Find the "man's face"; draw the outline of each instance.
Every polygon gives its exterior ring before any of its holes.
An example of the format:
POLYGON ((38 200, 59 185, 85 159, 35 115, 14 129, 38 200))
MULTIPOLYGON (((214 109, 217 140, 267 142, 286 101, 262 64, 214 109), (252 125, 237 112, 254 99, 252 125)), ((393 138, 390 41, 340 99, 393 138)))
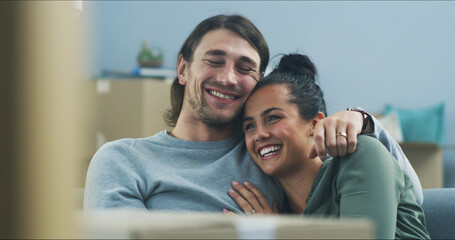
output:
POLYGON ((259 69, 260 63, 260 58, 258 53, 247 41, 237 34, 227 29, 218 29, 209 32, 203 36, 193 55, 193 60, 189 63, 182 59, 179 59, 178 70, 180 84, 186 85, 185 90, 184 103, 182 111, 191 111, 191 114, 199 121, 211 126, 221 126, 229 124, 240 114, 242 107, 250 93, 256 84, 260 77, 259 69))

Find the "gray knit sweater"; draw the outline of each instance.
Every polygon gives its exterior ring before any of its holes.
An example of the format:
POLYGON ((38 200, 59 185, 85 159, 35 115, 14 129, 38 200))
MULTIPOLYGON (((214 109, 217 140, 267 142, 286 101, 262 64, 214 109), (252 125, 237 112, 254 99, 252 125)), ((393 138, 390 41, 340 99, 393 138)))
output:
POLYGON ((151 137, 138 139, 123 139, 107 143, 100 148, 94 156, 89 167, 84 198, 84 209, 117 208, 121 207, 160 210, 168 210, 213 211, 222 213, 224 207, 238 212, 242 211, 233 200, 227 194, 233 180, 241 182, 248 181, 259 187, 267 197, 270 205, 275 199, 283 207, 284 193, 275 179, 264 174, 251 159, 241 136, 236 136, 220 141, 202 142, 185 141, 169 136, 164 130, 151 137))
MULTIPOLYGON (((228 196, 227 192, 233 180, 241 182, 248 181, 258 187, 264 193, 270 205, 276 199, 280 210, 284 208, 284 193, 275 179, 264 174, 251 159, 245 146, 243 138, 237 135, 224 140, 209 142, 200 142, 186 141, 169 136, 166 132, 162 131, 151 137, 135 139, 122 139, 107 143, 98 150, 91 161, 87 175, 84 199, 84 209, 121 208, 137 208, 159 210, 169 210, 208 211, 221 212, 224 207, 237 212, 242 212, 238 205, 228 196)), ((375 120, 375 131, 372 136, 379 139, 395 157, 399 165, 410 177, 413 183, 417 201, 422 203, 422 195, 420 183, 413 169, 397 144, 383 129, 379 122, 375 120)))

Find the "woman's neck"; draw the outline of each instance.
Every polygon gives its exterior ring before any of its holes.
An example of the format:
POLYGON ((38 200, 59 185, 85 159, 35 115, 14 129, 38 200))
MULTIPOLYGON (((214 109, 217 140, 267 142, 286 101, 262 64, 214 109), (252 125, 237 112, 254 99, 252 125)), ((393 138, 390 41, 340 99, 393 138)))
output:
POLYGON ((314 180, 322 164, 321 158, 315 158, 307 160, 309 159, 304 160, 299 168, 291 174, 281 177, 277 177, 285 192, 287 196, 292 213, 302 213, 306 206, 306 200, 309 194, 314 180))

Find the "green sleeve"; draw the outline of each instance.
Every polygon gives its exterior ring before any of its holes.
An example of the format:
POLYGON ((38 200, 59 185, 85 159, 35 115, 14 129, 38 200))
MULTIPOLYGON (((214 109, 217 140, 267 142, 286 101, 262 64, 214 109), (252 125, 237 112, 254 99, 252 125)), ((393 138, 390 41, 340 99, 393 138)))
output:
POLYGON ((380 142, 373 138, 365 136, 359 136, 358 140, 357 151, 353 154, 342 158, 338 158, 339 164, 339 170, 336 182, 337 187, 340 198, 340 217, 366 217, 374 221, 376 231, 376 238, 385 239, 395 238, 397 215, 397 209, 400 195, 404 185, 404 181, 392 155, 384 148, 380 142))

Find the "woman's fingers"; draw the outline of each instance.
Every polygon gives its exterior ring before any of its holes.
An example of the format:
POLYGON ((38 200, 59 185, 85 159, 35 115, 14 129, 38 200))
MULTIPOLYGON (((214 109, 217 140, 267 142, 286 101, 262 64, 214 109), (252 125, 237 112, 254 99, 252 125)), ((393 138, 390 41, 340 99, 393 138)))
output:
POLYGON ((244 212, 244 213, 249 214, 253 213, 254 208, 251 206, 249 202, 242 197, 239 193, 232 189, 229 189, 228 193, 230 197, 234 199, 235 202, 241 207, 244 212))
POLYGON ((264 214, 278 214, 278 210, 277 205, 275 200, 274 204, 276 204, 271 208, 268 204, 267 200, 261 191, 252 184, 248 182, 244 182, 244 186, 236 181, 233 181, 232 185, 236 191, 231 189, 227 192, 242 209, 246 214, 253 214, 257 213, 264 214))
POLYGON ((338 156, 344 156, 356 152, 357 136, 361 131, 363 120, 358 112, 352 111, 344 111, 333 114, 326 118, 319 121, 313 129, 313 136, 314 146, 307 155, 314 158, 317 154, 323 161, 326 157, 325 154, 326 152, 333 157, 338 156))
POLYGON ((240 194, 241 200, 238 196, 239 201, 235 200, 242 208, 247 214, 261 211, 262 213, 262 207, 255 195, 255 194, 250 191, 237 181, 232 181, 232 185, 234 188, 238 193, 239 196, 240 194))
POLYGON ((270 208, 268 205, 267 199, 265 197, 260 190, 257 189, 254 185, 250 183, 245 181, 244 183, 244 187, 249 190, 249 191, 255 195, 255 197, 259 203, 261 208, 265 210, 269 210, 270 208))
POLYGON ((327 153, 331 156, 337 156, 338 152, 337 145, 337 140, 336 133, 338 121, 337 123, 336 119, 330 118, 326 118, 320 121, 324 121, 323 123, 325 131, 325 143, 327 151, 327 153))
POLYGON ((355 152, 356 151, 357 139, 357 128, 356 130, 354 125, 353 127, 351 123, 349 126, 348 124, 347 135, 347 154, 351 154, 355 152))
POLYGON ((272 211, 277 214, 278 214, 278 205, 276 200, 275 200, 272 205, 272 211))
POLYGON ((348 139, 346 127, 344 124, 339 124, 339 126, 337 126, 336 137, 336 142, 337 154, 331 156, 345 156, 347 152, 347 137, 348 139))
POLYGON ((231 216, 236 215, 234 212, 228 209, 224 208, 223 211, 224 215, 231 216))

